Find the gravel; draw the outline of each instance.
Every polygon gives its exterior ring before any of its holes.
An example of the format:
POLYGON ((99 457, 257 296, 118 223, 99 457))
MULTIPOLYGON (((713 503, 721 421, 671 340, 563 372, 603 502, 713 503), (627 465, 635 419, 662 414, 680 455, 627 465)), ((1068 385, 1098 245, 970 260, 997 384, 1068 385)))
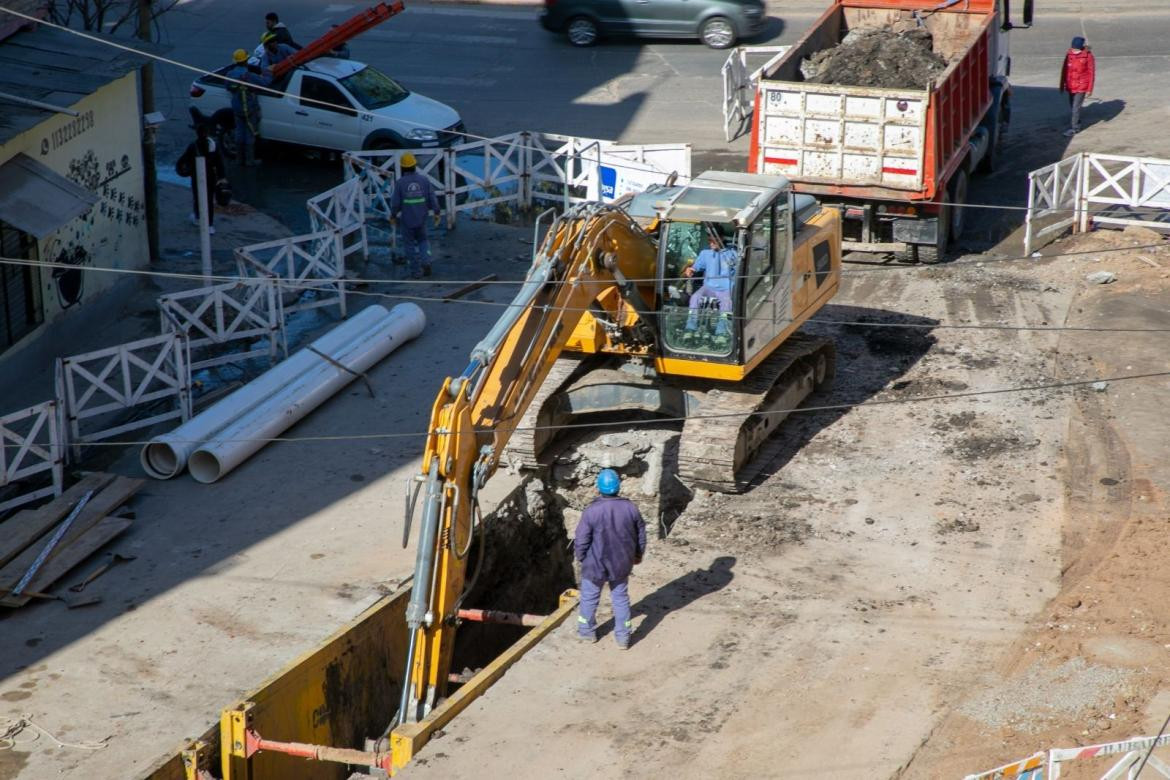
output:
POLYGON ((1097 708, 1109 706, 1127 685, 1134 673, 1125 670, 1087 663, 1083 658, 1073 658, 1055 667, 1034 664, 1021 676, 1012 680, 1009 685, 996 684, 990 680, 988 690, 959 707, 962 714, 989 727, 1009 727, 1017 730, 1033 732, 1042 730, 1049 719, 1068 720, 1097 708))

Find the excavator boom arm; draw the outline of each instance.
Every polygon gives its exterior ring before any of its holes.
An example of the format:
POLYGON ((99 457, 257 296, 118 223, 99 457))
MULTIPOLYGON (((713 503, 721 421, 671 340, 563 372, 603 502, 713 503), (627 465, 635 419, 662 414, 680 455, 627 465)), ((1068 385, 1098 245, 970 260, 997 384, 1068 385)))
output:
POLYGON ((478 491, 498 467, 500 454, 580 319, 585 316, 593 302, 625 276, 636 278, 655 262, 656 243, 620 208, 585 203, 556 220, 546 235, 521 290, 484 339, 472 351, 470 363, 460 376, 447 379, 435 402, 416 491, 422 491, 423 509, 411 602, 406 612, 410 636, 406 678, 397 723, 413 721, 430 709, 445 689, 453 650, 455 616, 465 592, 466 557, 472 545, 478 491))

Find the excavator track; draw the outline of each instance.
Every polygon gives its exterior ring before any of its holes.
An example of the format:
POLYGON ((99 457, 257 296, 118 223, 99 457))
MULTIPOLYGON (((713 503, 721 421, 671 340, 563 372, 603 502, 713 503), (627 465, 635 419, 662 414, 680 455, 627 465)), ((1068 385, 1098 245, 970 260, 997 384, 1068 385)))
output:
POLYGON ((713 387, 701 395, 698 409, 691 414, 684 425, 679 446, 679 476, 686 484, 721 492, 742 492, 784 445, 784 438, 772 436, 790 412, 812 393, 831 382, 836 348, 831 340, 798 333, 791 337, 739 384, 713 387))
MULTIPOLYGON (((680 437, 678 475, 686 484, 721 492, 742 492, 785 444, 783 436, 772 436, 787 415, 811 393, 832 380, 835 352, 832 341, 799 333, 792 336, 740 383, 718 383, 689 379, 657 380, 633 377, 591 359, 563 358, 557 360, 510 440, 504 455, 504 464, 525 471, 540 471, 546 465, 541 457, 556 435, 556 428, 573 420, 565 394, 591 386, 658 387, 660 382, 676 394, 676 403, 657 408, 658 414, 681 415, 683 393, 689 413, 680 437)), ((638 408, 652 412, 650 405, 620 404, 619 394, 610 394, 615 403, 610 412, 638 408)))

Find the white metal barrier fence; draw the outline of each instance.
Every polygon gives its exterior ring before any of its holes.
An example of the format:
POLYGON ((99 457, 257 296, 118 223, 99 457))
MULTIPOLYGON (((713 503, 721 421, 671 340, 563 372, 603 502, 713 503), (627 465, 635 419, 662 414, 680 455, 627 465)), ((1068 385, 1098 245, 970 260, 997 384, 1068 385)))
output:
POLYGON ((1143 772, 1147 769, 1165 778, 1170 778, 1170 764, 1153 754, 1151 750, 1170 745, 1170 735, 1162 735, 1155 737, 1144 737, 1074 748, 1057 748, 1039 752, 1027 758, 983 772, 966 776, 963 780, 1000 780, 1004 778, 1015 778, 1019 780, 1060 780, 1062 764, 1121 755, 1123 756, 1100 776, 1102 780, 1136 779, 1140 768, 1143 772))
POLYGON ((1087 232, 1092 224, 1122 226, 1135 225, 1170 231, 1170 160, 1089 153, 1081 153, 1030 173, 1027 211, 1025 221, 1025 254, 1031 254, 1042 238, 1071 229, 1077 232, 1087 232))
MULTIPOLYGON (((605 185, 606 171, 627 171, 637 176, 636 187, 665 180, 673 173, 686 180, 691 176, 689 144, 620 145, 603 140, 524 131, 490 139, 470 142, 441 149, 411 150, 417 161, 416 172, 426 176, 436 191, 449 228, 454 227, 457 214, 509 202, 528 209, 539 201, 558 203, 563 207, 587 200, 609 200, 621 196, 605 185)), ((406 151, 380 150, 345 153, 344 158, 347 179, 356 179, 365 202, 365 212, 388 220, 394 184, 401 175, 401 157, 406 151)))
POLYGON ((142 428, 173 419, 187 420, 191 413, 190 379, 185 338, 179 333, 169 333, 84 354, 58 359, 57 366, 58 397, 64 399, 64 414, 69 427, 70 441, 77 452, 80 444, 104 440, 124 432, 142 428), (174 409, 93 431, 83 431, 83 422, 101 417, 106 425, 113 414, 168 398, 174 398, 174 409))
POLYGON ((63 471, 64 445, 59 431, 58 406, 57 401, 48 401, 0 417, 0 489, 46 473, 51 474, 51 484, 0 501, 0 513, 51 495, 60 495, 63 489, 63 471))
POLYGON ((276 284, 271 278, 233 282, 164 295, 158 299, 162 333, 180 332, 186 337, 188 345, 189 367, 192 371, 263 355, 272 363, 276 360, 278 349, 287 356, 283 309, 276 284), (244 349, 226 354, 202 354, 238 342, 244 342, 244 349))
POLYGON ((363 229, 360 224, 350 224, 341 229, 332 229, 240 247, 234 251, 240 278, 265 278, 275 280, 288 298, 283 305, 283 311, 288 314, 304 310, 336 305, 342 318, 346 316, 346 287, 344 281, 347 238, 363 229))

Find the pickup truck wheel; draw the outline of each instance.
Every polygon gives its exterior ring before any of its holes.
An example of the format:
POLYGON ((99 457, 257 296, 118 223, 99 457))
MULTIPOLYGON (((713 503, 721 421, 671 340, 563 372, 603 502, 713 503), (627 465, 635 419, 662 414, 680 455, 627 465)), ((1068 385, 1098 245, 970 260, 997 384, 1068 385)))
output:
POLYGON ((730 20, 725 17, 712 17, 704 22, 700 29, 700 38, 704 44, 713 49, 726 49, 732 47, 736 41, 736 35, 734 27, 730 20))
POLYGON ((580 47, 588 47, 594 45, 600 37, 600 32, 596 23, 587 17, 579 16, 570 20, 566 28, 566 33, 569 41, 572 45, 580 47))
POLYGON ((387 151, 394 150, 398 148, 392 141, 386 140, 379 140, 373 142, 366 147, 366 150, 371 151, 387 151))

